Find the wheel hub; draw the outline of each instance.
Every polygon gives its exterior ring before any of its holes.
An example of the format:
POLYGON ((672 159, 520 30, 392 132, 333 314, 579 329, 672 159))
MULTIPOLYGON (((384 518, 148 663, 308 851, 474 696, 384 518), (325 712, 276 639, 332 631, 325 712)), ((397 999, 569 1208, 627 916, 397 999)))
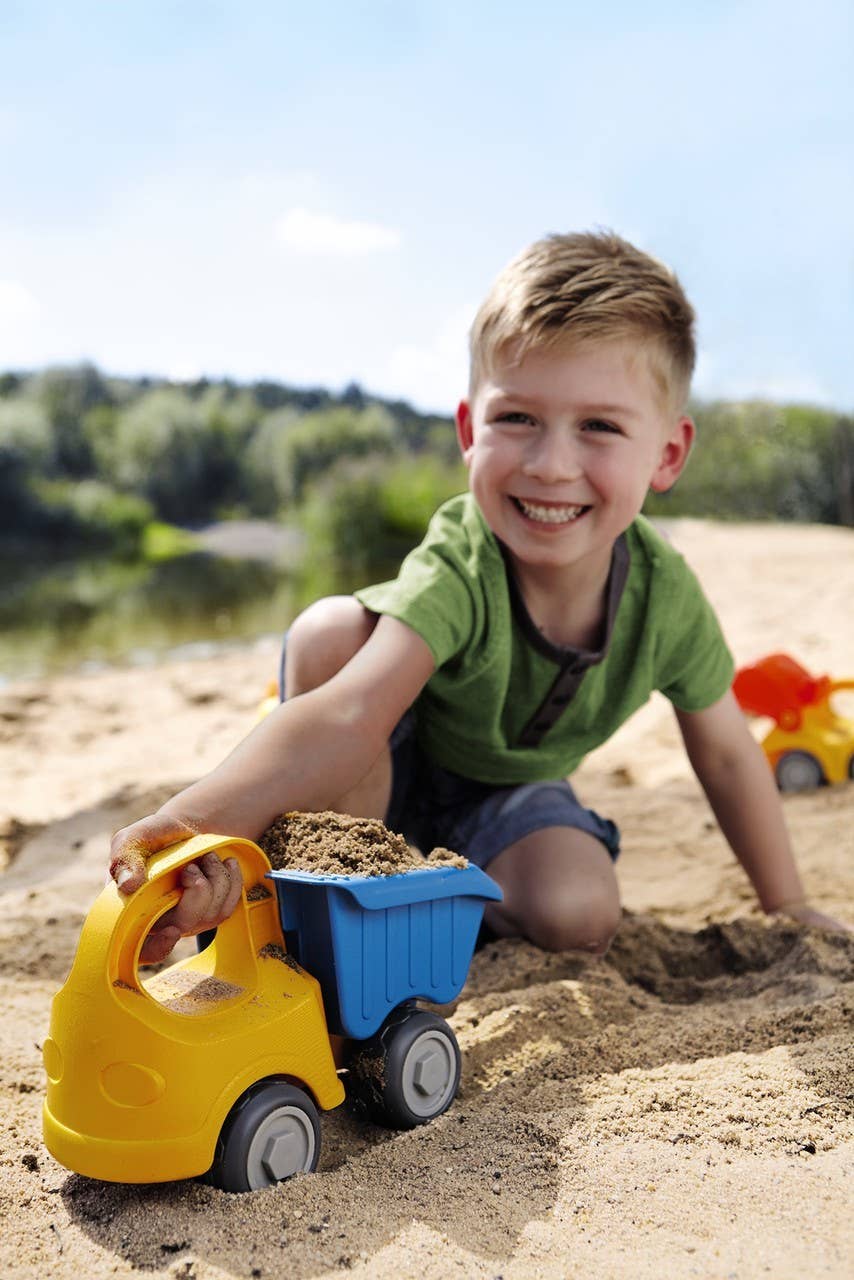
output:
POLYGON ((419 1057, 414 1066, 413 1073, 413 1083, 416 1090, 423 1096, 427 1097, 437 1092, 445 1083, 446 1069, 445 1064, 439 1053, 429 1048, 419 1057))
POLYGON ((304 1151, 304 1140, 295 1132, 277 1134, 269 1139, 261 1156, 261 1163, 271 1180, 276 1181, 283 1180, 301 1167, 301 1161, 304 1151))

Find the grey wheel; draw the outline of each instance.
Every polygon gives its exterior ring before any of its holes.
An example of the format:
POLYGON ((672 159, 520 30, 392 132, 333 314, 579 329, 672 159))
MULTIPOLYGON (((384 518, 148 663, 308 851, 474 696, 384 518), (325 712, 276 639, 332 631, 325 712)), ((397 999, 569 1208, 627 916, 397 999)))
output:
POLYGON ((409 1009, 392 1015, 381 1031, 358 1051, 351 1063, 351 1074, 357 1101, 378 1121, 399 1128, 411 1128, 428 1122, 447 1110, 457 1093, 460 1075, 460 1052, 454 1033, 444 1020, 432 1013, 409 1009))
POLYGON ((779 790, 786 792, 795 792, 813 789, 822 785, 825 779, 820 763, 814 756, 805 751, 793 750, 786 753, 780 757, 776 765, 775 774, 779 790))
POLYGON ((320 1119, 314 1103, 302 1089, 282 1080, 268 1080, 257 1083, 244 1093, 229 1113, 220 1136, 214 1162, 207 1176, 208 1181, 226 1191, 241 1192, 262 1189, 301 1172, 312 1172, 316 1167, 320 1150, 320 1119))

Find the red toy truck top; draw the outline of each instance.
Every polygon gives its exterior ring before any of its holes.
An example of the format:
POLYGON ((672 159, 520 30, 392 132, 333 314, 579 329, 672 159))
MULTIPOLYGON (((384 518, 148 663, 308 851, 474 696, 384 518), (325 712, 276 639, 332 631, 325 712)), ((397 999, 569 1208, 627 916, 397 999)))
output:
POLYGON ((816 705, 827 700, 834 687, 834 682, 826 675, 814 677, 794 659, 783 653, 775 653, 737 672, 732 689, 742 708, 750 714, 769 716, 782 728, 793 731, 802 724, 804 707, 816 705))
POLYGON ((737 672, 732 689, 743 710, 750 714, 771 717, 776 725, 761 743, 781 790, 800 790, 854 778, 854 722, 837 714, 831 705, 831 697, 835 692, 854 688, 854 680, 834 680, 828 675, 814 676, 787 654, 775 653, 737 672))

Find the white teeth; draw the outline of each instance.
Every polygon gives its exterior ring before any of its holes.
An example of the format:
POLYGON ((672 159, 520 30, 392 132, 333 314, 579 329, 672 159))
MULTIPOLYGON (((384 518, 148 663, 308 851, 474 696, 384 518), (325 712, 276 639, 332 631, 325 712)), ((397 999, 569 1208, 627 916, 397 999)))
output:
POLYGON ((524 514, 529 518, 543 523, 556 524, 571 521, 578 517, 586 508, 582 505, 562 506, 544 506, 517 498, 516 501, 524 514))

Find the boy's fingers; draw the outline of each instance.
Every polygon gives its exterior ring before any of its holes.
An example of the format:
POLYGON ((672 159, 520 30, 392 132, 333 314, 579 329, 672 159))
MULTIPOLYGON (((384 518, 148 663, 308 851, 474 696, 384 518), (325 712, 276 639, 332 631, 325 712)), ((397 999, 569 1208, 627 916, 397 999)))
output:
POLYGON ((200 858, 198 864, 192 863, 182 868, 180 879, 183 891, 180 901, 164 916, 164 920, 175 924, 184 935, 198 932, 203 929, 215 927, 230 915, 239 900, 242 887, 242 880, 237 862, 232 857, 225 865, 214 852, 209 852, 200 858))
POLYGON ((801 924, 830 932, 847 933, 854 933, 854 929, 851 925, 836 919, 812 907, 807 903, 798 903, 782 908, 777 914, 785 916, 801 924))
POLYGON ((154 814, 116 832, 111 841, 110 858, 110 874, 123 894, 130 894, 136 891, 146 879, 146 860, 152 854, 180 840, 196 834, 195 830, 185 821, 167 814, 154 814))
POLYGON ((209 886, 209 918, 217 915, 229 892, 231 881, 229 873, 224 864, 217 854, 211 851, 202 856, 199 860, 199 868, 207 879, 209 886))
POLYGON ((181 935, 193 934, 205 927, 210 915, 210 907, 212 894, 210 881, 197 864, 191 863, 181 869, 180 880, 183 892, 179 901, 163 918, 169 925, 175 924, 181 935))
POLYGON ((208 895, 206 914, 203 924, 204 928, 212 928, 223 922, 234 910, 240 898, 242 887, 242 878, 236 858, 230 858, 223 862, 214 852, 208 852, 199 861, 199 866, 208 883, 208 895))
POLYGON ((158 923, 146 938, 141 949, 139 960, 141 964, 154 964, 166 958, 181 937, 180 929, 176 925, 158 923))
POLYGON ((216 927, 232 914, 240 899, 243 883, 239 865, 235 858, 229 858, 224 864, 213 852, 203 855, 198 864, 190 862, 180 870, 181 899, 155 925, 144 942, 140 955, 140 962, 146 964, 156 963, 167 956, 181 936, 196 934, 207 928, 216 927))
POLYGON ((226 918, 234 912, 240 900, 243 888, 243 882, 239 864, 235 858, 228 858, 224 865, 228 873, 230 887, 222 909, 222 919, 226 918))

